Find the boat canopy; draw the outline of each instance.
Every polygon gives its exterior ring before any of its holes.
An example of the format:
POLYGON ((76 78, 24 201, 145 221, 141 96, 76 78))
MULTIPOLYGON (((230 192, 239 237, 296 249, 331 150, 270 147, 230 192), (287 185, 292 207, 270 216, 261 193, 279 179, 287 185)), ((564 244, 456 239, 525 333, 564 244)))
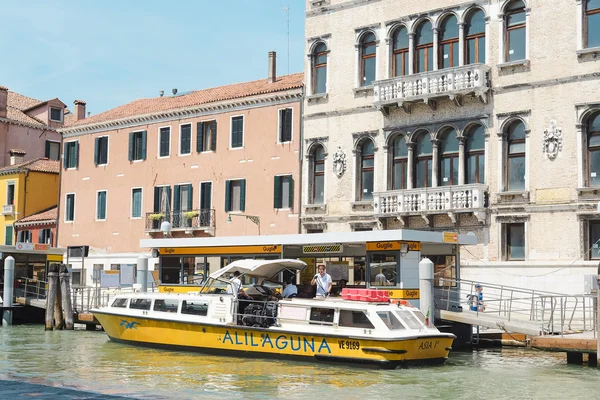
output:
POLYGON ((283 270, 301 271, 306 267, 306 263, 300 260, 292 259, 257 260, 251 259, 245 259, 232 262, 224 268, 217 271, 210 275, 210 278, 217 279, 227 274, 231 274, 238 270, 243 275, 248 275, 270 279, 274 277, 283 270))

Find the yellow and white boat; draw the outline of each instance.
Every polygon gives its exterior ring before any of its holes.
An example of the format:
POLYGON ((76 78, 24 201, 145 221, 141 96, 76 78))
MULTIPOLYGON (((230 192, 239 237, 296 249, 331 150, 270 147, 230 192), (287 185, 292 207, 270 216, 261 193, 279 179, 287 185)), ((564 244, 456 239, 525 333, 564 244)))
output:
POLYGON ((234 262, 210 276, 200 292, 184 294, 166 293, 138 293, 117 295, 108 307, 91 310, 111 340, 129 344, 179 350, 187 350, 226 355, 299 359, 356 364, 368 364, 388 368, 414 363, 442 363, 447 358, 455 335, 442 333, 429 323, 419 310, 405 304, 393 304, 387 299, 372 301, 357 301, 331 297, 324 299, 275 299, 266 282, 276 278, 284 270, 299 272, 307 265, 302 260, 242 260, 234 262), (243 300, 225 291, 235 286, 225 277, 237 271, 244 276, 257 278, 260 283, 250 287, 247 292, 253 296, 254 301, 243 300))

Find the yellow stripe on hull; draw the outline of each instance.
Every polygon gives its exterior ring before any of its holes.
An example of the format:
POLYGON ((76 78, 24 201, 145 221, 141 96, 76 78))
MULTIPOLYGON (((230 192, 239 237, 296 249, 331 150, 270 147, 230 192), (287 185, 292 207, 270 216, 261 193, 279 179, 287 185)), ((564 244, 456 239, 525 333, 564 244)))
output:
POLYGON ((110 338, 119 341, 158 347, 189 349, 199 351, 224 353, 229 352, 260 357, 308 357, 326 361, 343 361, 394 366, 407 362, 443 361, 447 358, 454 337, 442 334, 438 336, 389 340, 366 339, 284 332, 258 328, 235 326, 225 326, 141 318, 99 313, 94 314, 110 338))

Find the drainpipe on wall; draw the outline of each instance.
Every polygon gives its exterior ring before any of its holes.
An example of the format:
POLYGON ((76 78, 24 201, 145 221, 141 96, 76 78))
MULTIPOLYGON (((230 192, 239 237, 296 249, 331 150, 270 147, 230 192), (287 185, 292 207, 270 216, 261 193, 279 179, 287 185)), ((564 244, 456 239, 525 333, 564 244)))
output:
MULTIPOLYGON (((55 234, 55 238, 52 239, 55 243, 54 247, 58 248, 59 227, 61 204, 61 190, 63 167, 63 161, 64 153, 63 155, 64 143, 64 138, 62 132, 61 135, 60 148, 59 150, 60 154, 58 162, 59 162, 58 190, 57 209, 57 216, 55 234)), ((52 248, 52 243, 51 246, 52 248)))
POLYGON ((304 116, 303 112, 304 112, 305 86, 303 82, 302 89, 302 93, 300 107, 300 121, 299 138, 300 142, 299 153, 299 172, 298 197, 298 234, 302 233, 302 224, 301 220, 302 212, 302 195, 303 179, 302 181, 303 173, 303 155, 304 127, 303 122, 304 116))

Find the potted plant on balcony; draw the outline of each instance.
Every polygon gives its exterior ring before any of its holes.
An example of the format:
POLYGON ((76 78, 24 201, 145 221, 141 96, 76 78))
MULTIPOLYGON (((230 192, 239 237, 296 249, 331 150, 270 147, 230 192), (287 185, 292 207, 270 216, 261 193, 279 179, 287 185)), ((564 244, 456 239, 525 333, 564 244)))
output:
POLYGON ((152 221, 158 221, 164 218, 164 214, 162 213, 153 213, 148 216, 148 218, 152 221))
POLYGON ((192 225, 192 219, 196 217, 198 217, 199 213, 198 211, 185 211, 183 214, 186 228, 187 227, 191 227, 192 225))

